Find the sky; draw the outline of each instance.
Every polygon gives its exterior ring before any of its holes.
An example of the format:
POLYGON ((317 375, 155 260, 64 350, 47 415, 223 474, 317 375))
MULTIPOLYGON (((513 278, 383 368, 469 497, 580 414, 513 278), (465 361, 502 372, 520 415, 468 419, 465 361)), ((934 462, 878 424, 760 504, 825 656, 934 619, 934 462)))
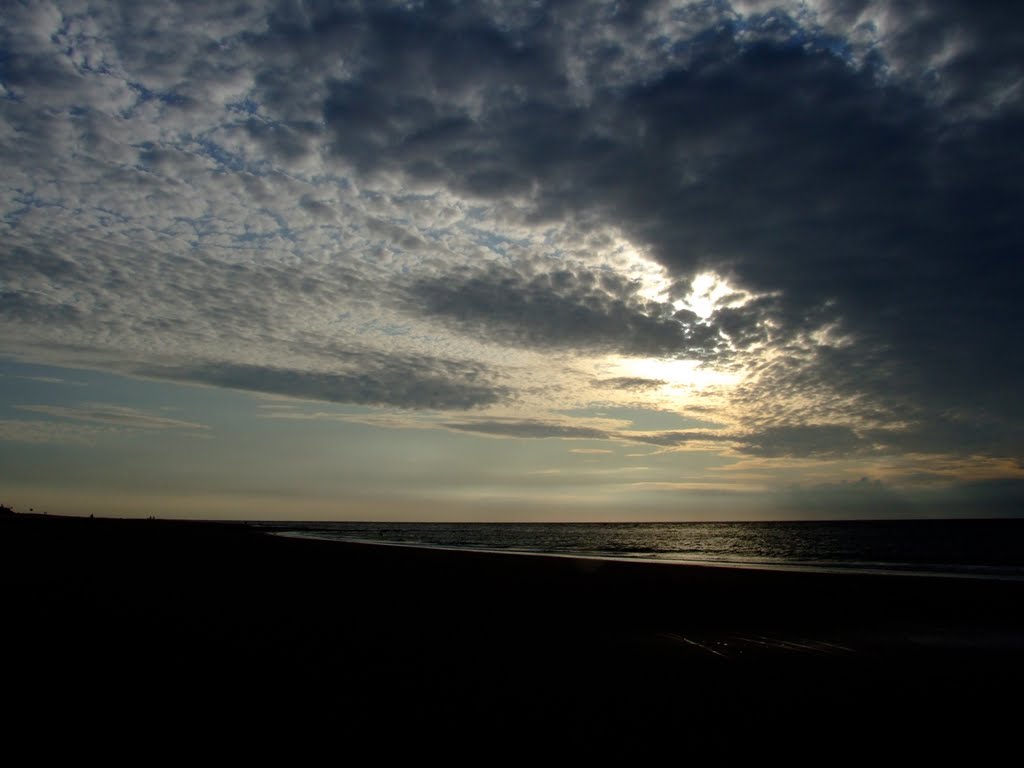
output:
POLYGON ((1023 303, 1024 281, 1024 12, 996 2, 833 0, 658 2, 117 2, 7 0, 0 21, 0 499, 20 511, 229 519, 621 521, 1004 516, 1024 514, 1023 303))

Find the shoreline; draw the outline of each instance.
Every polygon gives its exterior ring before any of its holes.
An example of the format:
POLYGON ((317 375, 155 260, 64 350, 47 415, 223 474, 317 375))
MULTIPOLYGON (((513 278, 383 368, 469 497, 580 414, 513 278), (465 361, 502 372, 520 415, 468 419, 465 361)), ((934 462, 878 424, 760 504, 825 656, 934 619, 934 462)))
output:
POLYGON ((704 560, 646 556, 602 555, 583 552, 557 552, 508 548, 504 549, 437 544, 426 542, 408 542, 333 536, 291 531, 268 531, 267 535, 296 539, 456 552, 590 560, 602 562, 641 563, 651 565, 684 566, 792 573, 854 575, 962 579, 990 581, 1024 582, 1024 568, 1013 568, 1016 573, 1005 573, 1009 567, 995 566, 949 566, 936 564, 931 571, 913 563, 886 564, 882 563, 861 565, 852 561, 848 564, 838 563, 834 565, 818 564, 751 562, 731 560, 704 560), (966 570, 938 570, 952 567, 966 570), (970 569, 989 572, 970 572, 970 569))
POLYGON ((6 596, 5 658, 12 660, 8 699, 23 713, 50 712, 61 722, 179 722, 248 724, 255 722, 317 724, 354 739, 412 731, 427 736, 537 746, 538 733, 588 754, 630 756, 640 739, 681 738, 700 755, 699 743, 737 760, 745 743, 758 744, 798 725, 811 739, 848 741, 854 733, 894 737, 920 755, 920 740, 943 729, 969 736, 999 727, 1016 734, 1014 700, 1024 682, 1024 584, 1013 582, 769 571, 611 561, 383 546, 276 536, 239 524, 16 516, 0 520, 0 584, 6 596))
MULTIPOLYGON (((1024 627, 1024 615, 994 609, 976 596, 1020 595, 1024 605, 1024 585, 1021 580, 884 570, 799 567, 688 561, 640 557, 606 557, 572 553, 537 552, 339 538, 269 530, 245 522, 67 517, 17 514, 0 522, 8 544, 16 541, 18 533, 29 532, 36 550, 7 547, 7 566, 30 558, 37 562, 51 559, 50 568, 57 580, 87 573, 88 565, 120 556, 132 561, 131 547, 145 546, 164 566, 175 559, 176 547, 204 546, 205 567, 218 569, 240 559, 271 558, 321 571, 335 568, 346 575, 365 567, 380 569, 398 565, 400 572, 379 574, 385 579, 376 586, 397 589, 402 576, 414 570, 420 578, 448 580, 458 571, 467 576, 484 576, 506 590, 532 589, 548 578, 554 587, 569 590, 606 590, 610 594, 649 590, 666 595, 698 585, 713 590, 743 588, 748 596, 739 607, 746 609, 757 607, 753 596, 770 588, 795 603, 818 596, 822 592, 831 592, 835 602, 846 600, 842 613, 857 607, 859 615, 886 624, 883 608, 898 601, 905 610, 919 604, 919 619, 948 621, 958 617, 942 611, 934 600, 959 595, 959 608, 978 608, 968 618, 979 616, 1024 627), (65 546, 56 553, 46 554, 46 549, 57 541, 65 546), (87 548, 77 552, 66 549, 78 543, 87 548)), ((794 618, 785 603, 774 605, 784 619, 794 618)), ((187 587, 205 574, 200 573, 182 582, 187 587)), ((818 606, 817 616, 829 614, 824 603, 818 606)), ((374 584, 363 584, 371 595, 374 584)), ((6 568, 8 575, 17 570, 16 566, 6 568)))

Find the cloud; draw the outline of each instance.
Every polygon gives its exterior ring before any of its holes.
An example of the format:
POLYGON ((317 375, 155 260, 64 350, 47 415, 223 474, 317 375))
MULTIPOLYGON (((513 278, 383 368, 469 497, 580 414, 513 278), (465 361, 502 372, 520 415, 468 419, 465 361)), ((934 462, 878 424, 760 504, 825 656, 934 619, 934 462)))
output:
MULTIPOLYGON (((731 435, 715 432, 677 431, 645 432, 621 431, 616 429, 577 425, 571 422, 528 419, 505 418, 452 422, 444 422, 439 425, 450 430, 522 439, 565 439, 610 440, 651 445, 676 449, 688 448, 705 450, 720 445, 744 444, 744 436, 731 435)), ((611 453, 602 449, 571 449, 577 453, 611 453)))
MULTIPOLYGON (((784 511, 821 517, 823 510, 833 514, 837 512, 852 519, 861 518, 876 519, 893 516, 921 515, 923 506, 920 500, 904 494, 877 479, 865 476, 853 481, 823 482, 791 486, 775 491, 772 500, 784 511)), ((936 507, 932 504, 928 516, 935 516, 936 507)))
POLYGON ((1018 477, 1000 478, 963 483, 957 488, 956 499, 960 506, 958 513, 970 513, 980 507, 990 514, 1016 516, 1024 503, 1024 478, 1018 477))
MULTIPOLYGON (((1020 249, 1019 231, 1008 225, 1021 202, 1020 152, 1002 150, 1021 120, 1020 97, 967 125, 916 78, 891 77, 879 55, 845 56, 837 38, 801 25, 799 16, 775 11, 725 23, 679 44, 688 51, 653 74, 604 88, 592 79, 583 103, 554 61, 539 53, 541 34, 463 27, 469 38, 493 35, 499 46, 461 49, 471 62, 451 73, 440 65, 460 17, 443 15, 412 31, 401 18, 369 19, 366 77, 357 92, 348 85, 324 111, 328 128, 341 138, 332 149, 364 172, 398 172, 413 180, 429 155, 433 177, 452 193, 517 201, 534 218, 613 222, 680 278, 711 268, 745 289, 775 297, 759 314, 774 326, 773 340, 736 312, 713 319, 752 345, 762 340, 786 354, 794 342, 830 327, 853 345, 844 355, 859 361, 856 374, 833 364, 829 344, 805 344, 792 355, 819 391, 872 400, 875 410, 894 416, 916 402, 915 420, 924 424, 935 412, 985 399, 990 413, 1010 418, 1019 434, 1021 417, 1006 385, 1021 381, 1021 362, 998 353, 1010 340, 1003 330, 1021 325, 1021 277, 1010 255, 1020 249), (402 66, 384 52, 396 47, 425 66, 402 66), (492 99, 466 100, 474 85, 494 89, 492 99), (352 122, 356 103, 375 117, 370 123, 352 122), (505 58, 513 40, 521 44, 523 60, 505 58), (980 335, 973 319, 983 313, 993 321, 980 335)), ((644 312, 613 294, 591 293, 575 281, 563 288, 496 266, 470 274, 425 279, 415 286, 420 310, 441 316, 465 331, 524 346, 580 345, 635 354, 699 354, 708 341, 683 339, 683 327, 664 314, 644 312)), ((920 25, 900 13, 901 41, 888 50, 906 67, 927 54, 913 51, 911 30, 950 28, 953 18, 944 7, 920 25)), ((996 76, 982 61, 1008 61, 1009 37, 997 33, 992 44, 975 41, 979 75, 996 76), (1002 54, 980 54, 982 45, 1004 46, 1002 54)), ((991 19, 961 11, 967 27, 991 30, 991 19)), ((542 15, 535 23, 549 35, 557 23, 542 15)), ((582 63, 596 72, 608 64, 598 56, 582 63)))
POLYGON ((530 274, 504 266, 492 265, 460 273, 416 280, 410 288, 413 311, 442 317, 464 333, 476 333, 499 343, 535 348, 559 347, 583 351, 603 351, 635 356, 660 356, 684 353, 697 358, 715 345, 715 331, 697 323, 693 312, 676 312, 671 305, 647 300, 637 294, 641 286, 612 272, 601 273, 585 270, 530 274))
POLYGON ((601 388, 617 389, 639 391, 655 389, 665 386, 667 382, 663 380, 640 377, 614 377, 603 379, 597 379, 593 381, 594 385, 601 388))
POLYGON ((83 382, 73 381, 58 377, 48 376, 26 375, 13 375, 0 373, 0 378, 8 378, 39 383, 59 385, 82 386, 88 386, 83 382))
POLYGON ((389 405, 404 408, 447 410, 464 410, 497 403, 509 395, 502 387, 475 381, 475 371, 462 371, 454 376, 442 365, 435 365, 426 360, 385 360, 373 365, 345 372, 321 372, 250 365, 212 363, 162 367, 139 368, 136 372, 142 375, 305 399, 371 405, 389 405))
POLYGON ((718 483, 711 481, 691 481, 687 482, 637 482, 628 484, 629 490, 655 492, 718 495, 741 495, 757 493, 762 494, 766 490, 764 486, 751 483, 718 483))
POLYGON ((676 431, 665 431, 661 432, 641 433, 628 432, 620 434, 622 438, 630 441, 670 448, 678 448, 690 445, 703 446, 707 444, 731 444, 742 438, 732 435, 716 432, 676 431))
POLYGON ((76 407, 49 405, 21 405, 15 406, 18 410, 46 415, 51 417, 131 428, 153 430, 205 430, 209 428, 202 424, 172 418, 134 408, 110 404, 96 403, 76 407))
POLYGON ((768 427, 758 432, 744 435, 739 451, 757 456, 772 457, 807 457, 832 458, 852 455, 865 452, 870 449, 870 445, 861 437, 848 427, 840 425, 801 425, 768 427))
POLYGON ((19 419, 20 420, 0 420, 0 441, 28 444, 47 444, 92 445, 101 436, 108 433, 108 429, 84 425, 59 423, 51 421, 19 419))
MULTIPOLYGON (((685 430, 640 432, 577 426, 570 423, 535 420, 506 419, 480 420, 461 422, 446 422, 441 426, 457 431, 473 432, 495 436, 531 439, 573 439, 612 440, 651 445, 669 449, 713 450, 727 448, 737 454, 772 459, 833 459, 896 453, 891 447, 872 441, 872 437, 860 435, 843 425, 811 425, 767 427, 757 431, 701 431, 685 430)), ((603 449, 571 449, 575 453, 611 453, 603 449)))
MULTIPOLYGON (((86 9, 60 2, 16 5, 0 31, 0 232, 0 321, 5 355, 97 366, 298 397, 438 410, 485 407, 533 392, 538 357, 612 355, 697 360, 744 376, 724 402, 754 455, 832 455, 921 449, 1020 456, 1024 423, 1019 394, 1024 372, 1016 341, 1024 316, 1019 212, 1024 208, 1024 80, 1017 9, 939 0, 921 8, 864 0, 617 4, 332 4, 252 3, 231 11, 164 0, 148 4, 110 2, 86 9), (752 298, 743 306, 720 306, 706 318, 678 308, 695 275, 712 271, 752 298), (640 262, 660 268, 656 286, 635 268, 640 262)), ((653 394, 660 376, 588 376, 593 398, 653 394)))
POLYGON ((541 439, 553 438, 562 439, 608 439, 612 437, 610 433, 600 429, 534 420, 485 420, 466 422, 446 422, 441 425, 450 430, 490 435, 500 437, 507 437, 541 439))

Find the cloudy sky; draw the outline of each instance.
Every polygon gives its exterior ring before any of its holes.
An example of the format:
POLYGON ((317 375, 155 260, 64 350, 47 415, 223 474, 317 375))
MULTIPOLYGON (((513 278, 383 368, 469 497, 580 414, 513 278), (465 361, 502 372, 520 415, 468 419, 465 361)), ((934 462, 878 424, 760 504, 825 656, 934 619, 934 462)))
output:
POLYGON ((63 513, 313 519, 620 520, 1001 515, 1024 512, 1024 411, 1023 406, 1024 18, 1001 2, 968 1, 766 0, 679 2, 174 2, 6 1, 0 22, 0 502, 63 513))

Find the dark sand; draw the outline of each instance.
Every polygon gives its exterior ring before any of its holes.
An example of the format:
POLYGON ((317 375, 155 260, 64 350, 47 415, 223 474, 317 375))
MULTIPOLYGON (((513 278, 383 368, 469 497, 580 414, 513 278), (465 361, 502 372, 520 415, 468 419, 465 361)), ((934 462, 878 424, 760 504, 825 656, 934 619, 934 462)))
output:
POLYGON ((5 721, 14 731, 56 724, 90 728, 100 743, 111 730, 139 729, 179 740, 201 731, 244 733, 247 741, 285 732, 298 741, 327 737, 339 746, 374 740, 384 749, 456 752, 566 749, 583 756, 642 758, 657 745, 704 764, 781 755, 787 762, 839 763, 982 759, 1017 738, 1024 667, 1024 583, 932 578, 791 573, 457 552, 285 539, 238 524, 60 518, 20 515, 0 520, 0 587, 4 596, 5 721))

